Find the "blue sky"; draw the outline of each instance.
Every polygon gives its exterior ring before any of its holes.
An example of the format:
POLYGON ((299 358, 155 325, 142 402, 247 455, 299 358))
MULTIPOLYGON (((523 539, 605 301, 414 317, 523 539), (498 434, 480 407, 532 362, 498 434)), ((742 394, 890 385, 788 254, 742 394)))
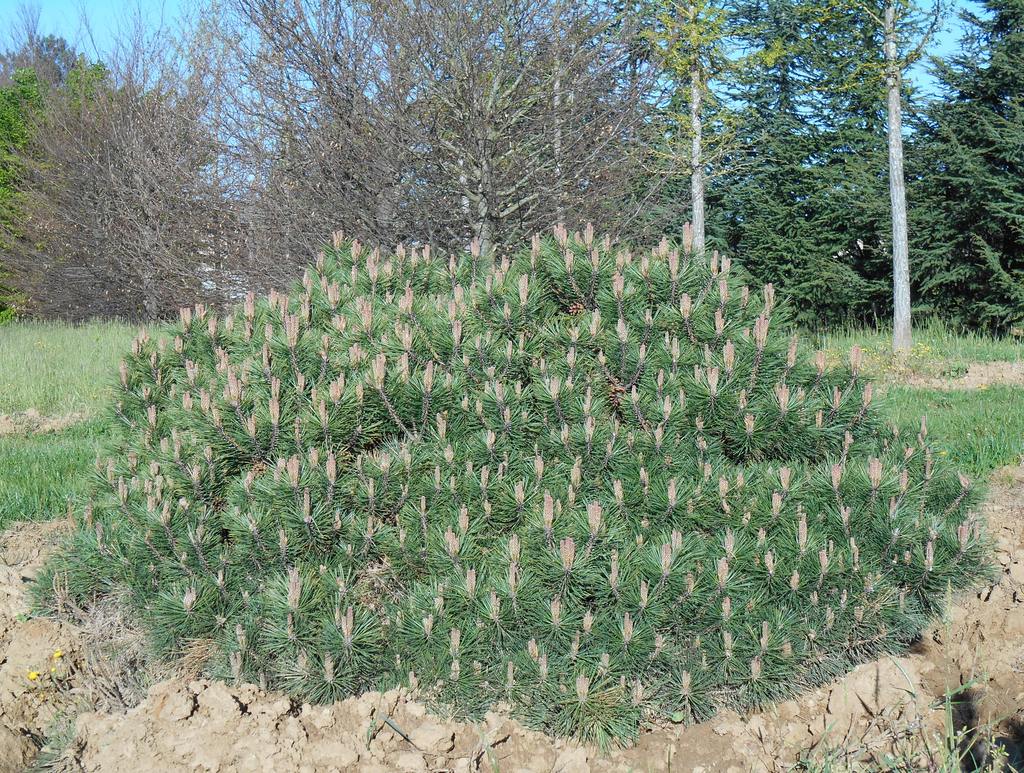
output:
POLYGON ((156 24, 162 17, 166 20, 172 20, 184 4, 181 0, 138 0, 134 3, 121 0, 26 0, 0 0, 0 28, 4 27, 9 19, 15 16, 19 8, 24 5, 32 6, 40 10, 40 26, 43 33, 58 34, 73 42, 78 49, 93 54, 109 50, 118 27, 140 9, 148 20, 156 24), (82 23, 83 15, 89 19, 88 29, 82 23))
MULTIPOLYGON (((147 18, 154 22, 172 20, 184 5, 185 0, 138 0, 134 3, 118 0, 30 0, 30 4, 39 8, 42 32, 60 34, 75 43, 77 48, 92 53, 101 53, 109 49, 119 24, 135 10, 141 8, 147 18), (88 30, 80 23, 84 13, 90 21, 88 30)), ((969 0, 952 0, 954 12, 946 22, 945 28, 932 40, 928 53, 943 55, 955 51, 960 32, 959 24, 954 11, 969 4, 969 0)), ((0 0, 0 28, 5 27, 24 0, 0 0)), ((928 92, 931 82, 924 64, 916 66, 909 76, 924 90, 928 92)))

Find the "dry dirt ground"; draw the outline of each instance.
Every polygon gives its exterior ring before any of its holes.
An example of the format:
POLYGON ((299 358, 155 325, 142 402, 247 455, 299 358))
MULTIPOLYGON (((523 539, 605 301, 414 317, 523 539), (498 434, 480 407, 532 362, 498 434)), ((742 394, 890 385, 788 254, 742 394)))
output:
POLYGON ((44 416, 34 409, 25 410, 27 411, 8 414, 0 414, 0 436, 46 433, 60 431, 86 418, 84 413, 75 413, 58 416, 44 416))
POLYGON ((179 676, 154 683, 134 708, 115 710, 129 701, 109 699, 114 679, 90 662, 87 633, 67 623, 26 617, 26 587, 65 523, 18 524, 0 540, 0 771, 20 771, 34 759, 48 729, 80 711, 56 769, 70 771, 501 771, 706 771, 785 770, 816 749, 842 749, 840 759, 857 767, 878 762, 896 746, 911 744, 924 766, 928 747, 940 744, 945 718, 943 696, 965 684, 974 683, 973 721, 993 724, 1008 755, 1016 755, 1017 718, 1024 712, 1024 466, 996 472, 985 509, 1000 571, 997 583, 955 600, 947 620, 937 623, 904 658, 889 658, 861 666, 842 680, 758 714, 743 716, 728 711, 699 726, 661 728, 644 734, 635 747, 603 753, 564 741, 554 741, 496 713, 475 725, 442 720, 400 691, 368 694, 325 707, 310 707, 250 685, 232 686, 179 676))
POLYGON ((901 376, 899 382, 908 386, 948 390, 965 390, 982 388, 994 385, 1024 385, 1024 362, 995 361, 971 363, 964 374, 952 379, 944 376, 929 376, 918 374, 908 374, 901 376))

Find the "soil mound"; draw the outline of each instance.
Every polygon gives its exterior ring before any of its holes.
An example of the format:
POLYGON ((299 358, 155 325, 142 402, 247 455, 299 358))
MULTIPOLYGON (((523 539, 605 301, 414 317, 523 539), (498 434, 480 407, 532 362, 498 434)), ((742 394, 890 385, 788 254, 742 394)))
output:
POLYGON ((0 540, 0 771, 20 771, 35 758, 47 731, 58 716, 74 708, 76 701, 70 692, 77 672, 78 634, 72 627, 59 621, 27 618, 26 590, 52 549, 55 537, 67 528, 66 522, 16 523, 0 540))

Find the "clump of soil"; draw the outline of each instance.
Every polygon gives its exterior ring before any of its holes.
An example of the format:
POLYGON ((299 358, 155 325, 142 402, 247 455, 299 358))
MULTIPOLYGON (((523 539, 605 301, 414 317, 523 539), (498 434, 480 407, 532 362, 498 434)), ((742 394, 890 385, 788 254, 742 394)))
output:
POLYGON ((76 710, 76 700, 70 691, 75 687, 81 653, 78 632, 71 626, 60 621, 26 618, 27 607, 26 590, 45 560, 57 535, 68 527, 64 522, 15 524, 0 540, 0 771, 22 770, 35 757, 49 727, 57 717, 76 710))
MULTIPOLYGON (((956 599, 946 620, 936 624, 905 657, 883 659, 857 668, 841 680, 764 711, 744 716, 727 711, 696 727, 666 726, 643 734, 634 747, 603 752, 533 732, 495 712, 476 724, 444 720, 402 691, 366 694, 323 707, 299 705, 282 694, 264 692, 254 685, 230 685, 178 676, 152 685, 139 704, 130 709, 131 695, 104 704, 98 699, 96 658, 81 650, 95 648, 98 636, 66 623, 23 619, 25 583, 39 566, 47 542, 63 527, 59 524, 19 525, 0 545, 0 671, 0 770, 19 770, 33 756, 56 709, 73 710, 75 696, 87 696, 94 709, 78 715, 74 736, 59 756, 63 771, 159 770, 164 771, 561 771, 575 773, 630 769, 724 771, 787 769, 801 758, 830 751, 832 759, 854 767, 877 764, 895 749, 914 749, 908 764, 928 766, 927 749, 941 748, 946 695, 973 684, 969 700, 964 694, 954 716, 972 726, 991 724, 1011 762, 1019 760, 1018 721, 1024 693, 1024 466, 997 472, 985 509, 1000 571, 994 582, 976 594, 956 599), (50 703, 37 697, 25 675, 59 647, 68 663, 68 694, 50 703)), ((979 736, 974 754, 979 762, 987 752, 979 736)))
POLYGON ((25 411, 9 414, 0 414, 0 436, 47 433, 58 432, 84 420, 86 414, 80 413, 73 413, 60 416, 44 416, 35 409, 30 409, 25 411))
POLYGON ((991 493, 984 508, 999 570, 998 581, 982 589, 978 594, 958 599, 951 609, 946 623, 936 625, 920 643, 917 656, 935 665, 925 686, 937 694, 944 684, 977 683, 975 694, 983 722, 998 723, 1009 733, 1019 735, 1016 719, 1023 717, 1024 701, 1024 466, 1004 468, 993 476, 991 493))
POLYGON ((870 711, 894 723, 927 710, 913 661, 905 659, 863 666, 839 683, 776 712, 744 718, 729 712, 704 725, 684 728, 669 727, 645 734, 635 747, 605 753, 569 741, 554 740, 493 712, 476 725, 439 719, 402 691, 369 693, 324 707, 299 706, 280 694, 267 694, 252 685, 230 686, 217 682, 171 680, 155 685, 144 703, 122 716, 92 713, 79 718, 74 746, 68 751, 85 771, 117 771, 132 766, 170 771, 252 771, 256 770, 371 771, 601 771, 681 769, 744 770, 756 760, 759 768, 791 762, 828 727, 840 737, 858 730, 870 711))

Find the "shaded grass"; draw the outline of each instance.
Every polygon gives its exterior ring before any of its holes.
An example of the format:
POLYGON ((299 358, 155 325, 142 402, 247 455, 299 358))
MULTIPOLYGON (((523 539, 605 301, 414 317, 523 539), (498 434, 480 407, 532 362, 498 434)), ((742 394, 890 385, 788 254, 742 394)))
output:
POLYGON ((103 437, 101 422, 92 420, 55 433, 27 435, 11 435, 0 437, 0 530, 10 522, 20 520, 43 520, 61 517, 66 512, 68 499, 83 493, 87 487, 98 447, 103 437))
POLYGON ((889 388, 886 398, 891 415, 901 425, 918 426, 922 414, 926 416, 930 439, 956 466, 973 479, 980 479, 1000 467, 1021 462, 1024 455, 1024 388, 1004 385, 995 385, 982 389, 966 391, 947 391, 894 386, 889 388))
POLYGON ((34 408, 44 415, 64 415, 74 413, 95 414, 105 402, 108 388, 116 376, 118 362, 129 347, 137 328, 118 322, 94 322, 78 326, 49 322, 16 322, 0 326, 0 372, 4 386, 0 391, 0 413, 14 413, 34 408))

